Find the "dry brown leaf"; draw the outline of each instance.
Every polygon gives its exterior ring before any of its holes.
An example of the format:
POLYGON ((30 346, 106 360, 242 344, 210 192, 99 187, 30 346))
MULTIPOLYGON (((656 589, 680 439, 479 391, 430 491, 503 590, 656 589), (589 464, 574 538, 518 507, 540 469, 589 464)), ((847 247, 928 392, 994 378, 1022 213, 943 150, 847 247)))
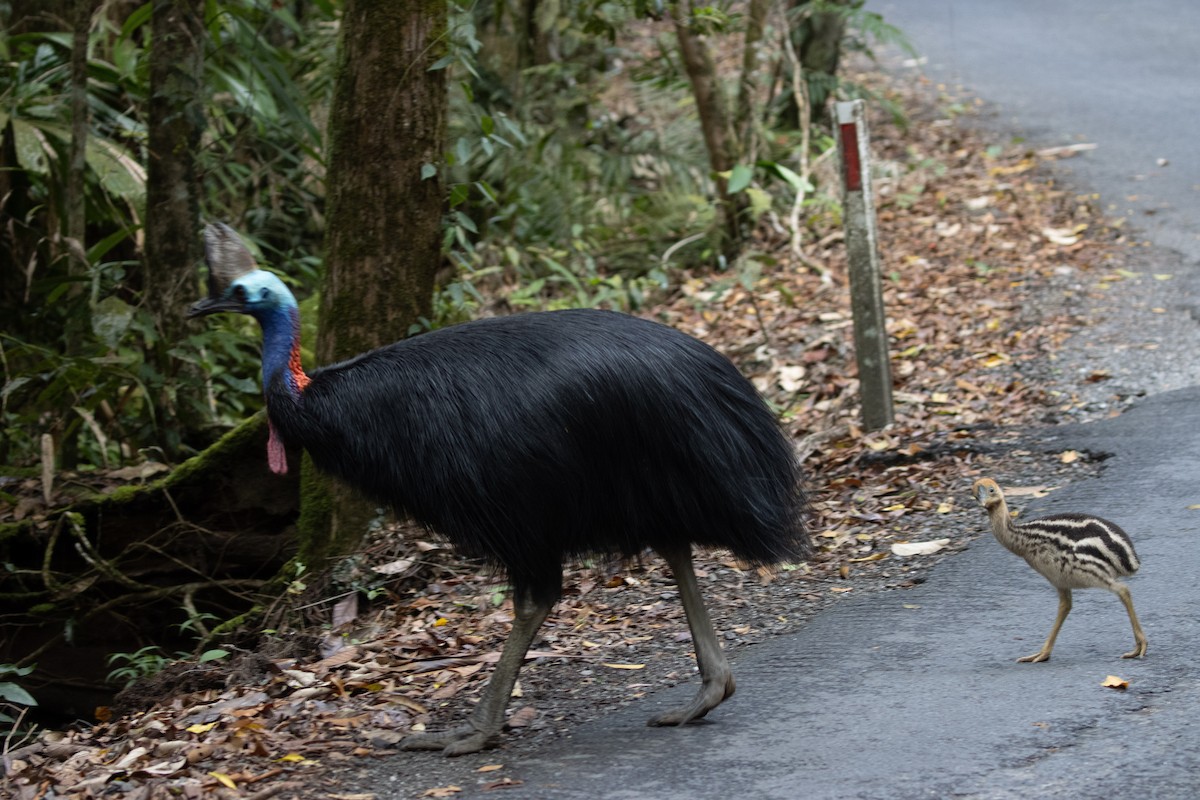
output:
POLYGON ((1129 685, 1129 681, 1113 675, 1108 675, 1101 685, 1102 687, 1111 688, 1119 690, 1126 690, 1129 685))
POLYGON ((536 719, 537 715, 536 709, 532 706, 523 706, 512 713, 509 717, 506 723, 507 727, 512 728, 526 727, 536 719))

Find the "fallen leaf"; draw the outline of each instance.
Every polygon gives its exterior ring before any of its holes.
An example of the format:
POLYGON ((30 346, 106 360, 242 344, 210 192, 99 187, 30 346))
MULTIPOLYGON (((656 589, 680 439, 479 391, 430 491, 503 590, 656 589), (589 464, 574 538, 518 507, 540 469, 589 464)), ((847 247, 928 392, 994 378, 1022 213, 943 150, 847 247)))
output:
POLYGON ((899 556, 926 555, 936 553, 950 544, 950 538, 944 538, 942 539, 932 540, 923 542, 907 543, 895 543, 891 545, 892 552, 899 556))
POLYGON ((889 554, 883 551, 879 551, 864 557, 847 559, 850 563, 866 562, 871 562, 881 560, 887 557, 889 554))
POLYGON ((186 728, 186 732, 197 734, 205 733, 211 730, 218 725, 217 721, 205 724, 195 724, 186 728))
POLYGON ((411 568, 415 561, 410 558, 403 558, 377 566, 371 567, 372 571, 380 574, 391 575, 402 573, 411 568))
POLYGON ((182 758, 172 761, 164 761, 136 770, 135 776, 147 775, 155 777, 169 777, 183 770, 187 765, 187 758, 182 758))
POLYGON ((938 505, 935 513, 944 514, 949 513, 954 510, 954 505, 949 502, 943 502, 938 505))
POLYGON ((489 782, 481 786, 483 790, 488 791, 499 788, 508 788, 523 785, 523 781, 511 778, 506 776, 494 781, 489 782))
POLYGON ((789 393, 798 391, 802 388, 804 384, 803 380, 807 371, 805 367, 797 365, 783 366, 778 368, 778 381, 780 388, 789 393))
POLYGON ((118 771, 122 771, 127 769, 140 758, 148 753, 147 749, 143 747, 135 747, 110 766, 112 770, 118 771))
POLYGON ((451 785, 443 787, 437 787, 426 790, 421 797, 443 798, 452 796, 461 792, 462 788, 455 785, 451 785))
POLYGON ((1079 153, 1096 149, 1099 146, 1095 143, 1078 143, 1069 145, 1046 148, 1037 151, 1037 155, 1042 158, 1069 158, 1079 153))
POLYGON ((1077 461, 1079 457, 1079 453, 1074 450, 1068 450, 1060 454, 1060 463, 1069 464, 1077 461))
POLYGON ((490 772, 502 769, 505 766, 502 764, 492 764, 490 765, 485 765, 480 767, 475 771, 483 773, 490 772))
POLYGON ((1007 487, 1003 490, 1007 496, 1014 497, 1028 497, 1039 498, 1044 497, 1057 488, 1043 485, 1038 486, 1024 487, 1007 487))
POLYGON ((1112 675, 1108 675, 1101 685, 1102 687, 1111 688, 1119 690, 1123 690, 1127 689, 1129 685, 1129 681, 1123 679, 1117 676, 1112 675))
POLYGON ((237 783, 227 774, 215 771, 208 772, 208 774, 222 784, 228 788, 235 790, 237 789, 237 783))
POLYGON ((1079 240, 1079 238, 1072 229, 1043 228, 1042 235, 1051 243, 1063 246, 1068 246, 1076 244, 1079 240))
POLYGON ((604 663, 601 665, 615 669, 630 670, 639 670, 644 668, 645 664, 604 663))
POLYGON ((526 727, 536 719, 537 713, 536 709, 532 706, 524 706, 515 711, 510 716, 506 723, 507 727, 512 728, 526 727))

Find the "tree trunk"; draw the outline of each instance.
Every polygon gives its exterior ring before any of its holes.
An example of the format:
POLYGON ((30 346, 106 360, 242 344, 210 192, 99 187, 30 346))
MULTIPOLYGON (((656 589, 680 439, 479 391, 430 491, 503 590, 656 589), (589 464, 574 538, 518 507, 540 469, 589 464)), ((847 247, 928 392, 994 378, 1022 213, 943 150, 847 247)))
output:
POLYGON ((746 204, 744 195, 729 195, 727 174, 737 163, 740 153, 725 93, 716 72, 714 61, 703 36, 693 28, 691 0, 680 0, 671 7, 682 59, 691 84, 703 135, 714 175, 723 221, 724 240, 721 248, 728 259, 737 254, 744 239, 741 223, 746 204))
POLYGON ((743 149, 749 156, 746 160, 751 163, 756 160, 758 130, 756 119, 762 44, 766 23, 771 7, 771 0, 750 0, 748 8, 745 37, 743 47, 742 73, 739 88, 735 126, 743 149))
POLYGON ((164 448, 176 454, 187 432, 201 428, 205 419, 200 377, 185 382, 186 364, 168 354, 187 333, 185 312, 196 295, 196 265, 202 255, 195 157, 203 128, 203 0, 154 0, 151 20, 152 40, 149 62, 150 94, 148 106, 148 163, 145 239, 144 299, 155 318, 158 337, 153 355, 156 369, 163 382, 157 397, 164 448))
MULTIPOLYGON (((326 274, 321 300, 317 358, 324 365, 402 338, 430 314, 435 273, 441 262, 441 223, 443 211, 442 155, 445 146, 447 105, 445 71, 428 69, 445 54, 448 13, 445 2, 395 3, 388 0, 346 0, 328 131, 326 274)), ((307 475, 302 487, 304 508, 300 528, 301 559, 313 569, 322 569, 329 558, 352 550, 377 512, 351 489, 307 475)))
MULTIPOLYGON (((862 5, 862 0, 820 0, 819 4, 812 0, 793 0, 789 9, 789 18, 794 20, 791 33, 792 42, 807 80, 807 92, 809 100, 809 117, 815 124, 826 121, 827 101, 836 88, 842 41, 845 33, 846 19, 843 13, 817 10, 821 4, 833 4, 852 9, 862 5)), ((794 100, 796 93, 789 90, 780 118, 797 130, 800 123, 800 115, 794 100)))

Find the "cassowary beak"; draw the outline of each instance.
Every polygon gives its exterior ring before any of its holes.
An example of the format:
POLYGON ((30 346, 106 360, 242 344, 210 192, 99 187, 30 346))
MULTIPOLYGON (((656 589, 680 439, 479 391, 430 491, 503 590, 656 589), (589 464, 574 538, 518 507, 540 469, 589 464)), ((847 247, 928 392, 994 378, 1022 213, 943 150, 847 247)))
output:
POLYGON ((219 297, 206 297, 194 303, 187 312, 187 317, 191 318, 223 312, 240 312, 244 310, 243 305, 239 300, 219 297))

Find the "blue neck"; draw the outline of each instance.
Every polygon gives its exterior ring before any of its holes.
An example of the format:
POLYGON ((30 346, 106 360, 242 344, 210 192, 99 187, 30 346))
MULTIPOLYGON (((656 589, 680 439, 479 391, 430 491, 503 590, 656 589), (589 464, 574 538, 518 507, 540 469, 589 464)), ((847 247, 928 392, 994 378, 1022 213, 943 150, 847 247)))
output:
POLYGON ((289 378, 288 365, 293 348, 298 343, 300 331, 299 309, 294 306, 277 306, 255 314, 263 330, 262 367, 263 389, 265 394, 278 374, 283 372, 291 389, 296 392, 295 382, 289 378))

